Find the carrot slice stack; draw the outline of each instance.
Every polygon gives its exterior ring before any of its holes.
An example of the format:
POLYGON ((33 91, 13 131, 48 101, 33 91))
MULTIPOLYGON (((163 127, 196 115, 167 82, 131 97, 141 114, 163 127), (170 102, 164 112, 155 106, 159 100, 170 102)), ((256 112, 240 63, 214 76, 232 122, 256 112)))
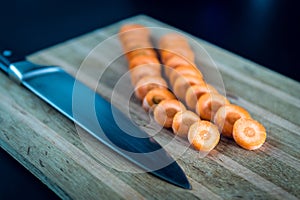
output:
POLYGON ((172 71, 178 67, 181 66, 189 66, 194 65, 194 58, 195 56, 193 52, 188 43, 187 39, 183 36, 179 34, 174 33, 170 33, 165 35, 160 39, 159 44, 161 58, 163 63, 166 67, 165 68, 165 74, 169 77, 172 71))
MULTIPOLYGON (((173 33, 172 34, 168 34, 162 37, 159 43, 161 48, 160 53, 164 66, 165 73, 176 97, 184 101, 188 108, 195 111, 203 120, 213 121, 220 132, 225 136, 232 137, 233 127, 236 121, 237 121, 241 118, 251 118, 250 114, 244 109, 236 105, 232 105, 227 98, 220 94, 218 92, 215 88, 204 81, 202 73, 198 70, 194 61, 194 55, 186 39, 181 35, 173 33)), ((204 125, 198 122, 198 126, 202 126, 204 125)), ((175 119, 173 123, 178 126, 175 119)), ((172 131, 177 132, 176 128, 172 131)), ((179 117, 180 113, 178 113, 179 117)))
POLYGON ((259 148, 266 140, 266 132, 264 127, 258 122, 252 119, 249 113, 243 108, 239 106, 231 104, 227 98, 219 93, 214 87, 206 82, 202 73, 197 67, 195 63, 195 55, 187 39, 182 35, 175 33, 169 33, 160 38, 159 43, 160 61, 157 55, 150 40, 150 30, 142 25, 136 24, 126 24, 120 28, 119 35, 128 63, 128 67, 130 71, 131 82, 135 89, 135 96, 142 101, 142 107, 148 112, 153 112, 154 119, 157 123, 166 128, 172 128, 174 134, 186 138, 195 149, 201 151, 208 152, 214 148, 218 143, 220 139, 220 132, 225 136, 234 139, 238 145, 246 149, 251 150, 259 148), (172 90, 171 92, 168 88, 167 80, 172 90), (165 75, 165 79, 162 75, 162 68, 165 75), (161 67, 160 59, 165 67, 161 67), (186 106, 191 110, 186 110, 186 106))
POLYGON ((135 95, 138 99, 143 100, 147 93, 153 89, 158 88, 167 88, 167 84, 165 80, 161 76, 161 66, 156 53, 150 40, 150 33, 149 29, 141 25, 137 24, 125 24, 120 28, 119 33, 119 37, 121 42, 129 64, 129 68, 131 77, 131 82, 135 89, 135 95))

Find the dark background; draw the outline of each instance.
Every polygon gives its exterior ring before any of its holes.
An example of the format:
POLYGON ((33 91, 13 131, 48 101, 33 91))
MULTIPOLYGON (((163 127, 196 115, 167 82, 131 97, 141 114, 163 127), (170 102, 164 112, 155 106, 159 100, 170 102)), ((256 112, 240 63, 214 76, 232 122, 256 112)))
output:
MULTIPOLYGON (((182 1, 158 0, 147 1, 137 0, 112 0, 106 1, 86 0, 82 1, 44 0, 13 0, 0 3, 0 49, 7 48, 12 50, 17 57, 27 55, 36 51, 64 41, 137 14, 145 14, 176 27, 210 42, 280 73, 300 82, 299 63, 300 10, 298 1, 278 0, 246 0, 228 1, 224 0, 214 1, 186 0, 182 1)), ((57 198, 54 193, 0 148, 0 199, 32 198, 37 199, 52 199, 57 198)))

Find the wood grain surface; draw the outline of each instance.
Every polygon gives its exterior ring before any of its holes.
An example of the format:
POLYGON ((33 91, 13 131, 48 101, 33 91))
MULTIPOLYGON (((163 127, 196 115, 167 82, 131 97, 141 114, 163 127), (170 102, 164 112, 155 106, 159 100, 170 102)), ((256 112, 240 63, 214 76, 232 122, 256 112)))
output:
MULTIPOLYGON (((147 173, 143 173, 133 165, 97 141, 47 104, 22 87, 9 80, 4 74, 0 72, 0 146, 9 153, 63 199, 300 199, 300 84, 292 80, 202 40, 191 36, 192 47, 197 50, 196 44, 211 57, 207 59, 197 59, 197 64, 204 70, 216 70, 231 102, 245 107, 255 119, 265 125, 268 135, 266 143, 257 151, 248 151, 240 148, 231 140, 222 138, 215 150, 204 156, 189 146, 186 140, 175 138, 170 131, 164 129, 156 133, 158 127, 154 124, 149 126, 149 117, 143 110, 139 101, 133 97, 128 100, 128 92, 133 89, 128 78, 126 61, 116 34, 123 23, 139 23, 149 27, 171 28, 172 31, 180 31, 146 16, 133 17, 41 51, 29 56, 29 60, 41 64, 58 65, 99 93, 129 115, 134 122, 151 134, 174 157, 185 172, 192 185, 193 190, 185 190, 167 183, 147 173)), ((155 45, 162 31, 152 38, 155 45)))

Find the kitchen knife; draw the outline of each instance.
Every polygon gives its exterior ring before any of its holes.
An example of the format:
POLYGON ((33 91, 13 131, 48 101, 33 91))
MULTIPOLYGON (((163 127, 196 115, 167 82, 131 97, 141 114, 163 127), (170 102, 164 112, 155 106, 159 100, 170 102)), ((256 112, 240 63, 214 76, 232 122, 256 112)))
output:
POLYGON ((170 183, 186 189, 192 189, 184 173, 177 163, 156 141, 145 132, 132 123, 131 120, 115 107, 95 92, 57 66, 40 66, 25 60, 11 63, 5 56, 0 55, 0 68, 12 79, 21 84, 52 106, 104 144, 127 159, 146 171, 170 183), (116 116, 118 119, 118 123, 116 123, 116 116), (130 134, 126 133, 130 130, 130 134))

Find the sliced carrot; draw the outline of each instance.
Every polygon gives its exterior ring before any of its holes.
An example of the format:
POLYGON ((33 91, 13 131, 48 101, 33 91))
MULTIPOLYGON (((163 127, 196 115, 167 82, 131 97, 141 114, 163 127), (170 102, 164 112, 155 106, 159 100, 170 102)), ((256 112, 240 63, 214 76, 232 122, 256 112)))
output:
POLYGON ((144 37, 148 37, 150 33, 149 29, 142 25, 138 24, 126 24, 122 26, 119 31, 119 35, 121 36, 120 38, 122 39, 122 35, 126 33, 132 34, 134 33, 138 35, 143 35, 144 37))
POLYGON ((169 67, 173 68, 179 65, 188 65, 193 64, 193 62, 189 60, 182 56, 176 55, 174 55, 164 62, 164 66, 165 65, 169 67))
POLYGON ((133 86, 135 86, 140 79, 146 76, 161 76, 161 65, 159 64, 143 64, 145 65, 140 65, 135 67, 130 70, 131 81, 133 86))
POLYGON ((121 38, 121 42, 124 44, 135 43, 139 43, 150 42, 150 38, 149 35, 142 35, 140 34, 141 30, 137 29, 135 30, 131 30, 127 32, 123 33, 122 33, 118 36, 121 38))
POLYGON ((163 67, 166 77, 169 77, 170 75, 174 70, 175 69, 180 66, 182 65, 173 66, 173 67, 165 65, 164 63, 163 66, 163 67))
POLYGON ((149 42, 144 42, 142 43, 138 41, 134 41, 136 42, 129 42, 125 44, 123 44, 123 50, 125 53, 130 52, 135 50, 148 49, 153 47, 151 43, 149 42))
POLYGON ((124 33, 121 35, 120 36, 122 39, 122 43, 125 45, 127 45, 131 43, 139 43, 144 44, 145 42, 148 43, 150 42, 150 40, 149 36, 145 35, 138 34, 140 33, 138 32, 137 32, 133 30, 134 31, 131 31, 124 33))
POLYGON ((175 81, 179 76, 184 75, 191 75, 198 76, 201 80, 203 77, 203 76, 201 72, 195 67, 197 66, 191 65, 179 65, 170 72, 169 81, 170 84, 173 85, 174 85, 175 81))
POLYGON ((135 95, 138 99, 143 100, 147 93, 151 90, 155 88, 167 88, 167 84, 166 82, 162 77, 158 76, 146 76, 142 78, 137 82, 137 83, 135 87, 135 95))
POLYGON ((196 112, 199 116, 200 114, 201 119, 209 120, 210 121, 214 119, 214 116, 218 109, 222 106, 230 103, 226 98, 220 94, 216 93, 206 93, 199 98, 196 105, 196 112))
POLYGON ((211 151, 218 143, 220 139, 220 134, 217 127, 213 124, 211 122, 202 120, 203 121, 198 121, 191 125, 188 134, 188 140, 193 147, 197 150, 207 152, 211 151))
POLYGON ((201 120, 200 119, 199 116, 193 112, 188 110, 184 110, 186 111, 177 112, 174 117, 173 119, 172 126, 173 133, 181 137, 187 137, 190 126, 194 123, 201 120))
POLYGON ((126 54, 126 52, 138 49, 148 48, 152 48, 153 47, 151 41, 146 37, 141 37, 137 39, 136 39, 134 35, 129 35, 125 38, 123 39, 121 43, 122 43, 123 50, 126 54))
POLYGON ((232 138, 232 136, 233 126, 236 121, 241 118, 251 118, 250 114, 243 108, 239 106, 231 104, 227 105, 225 105, 219 108, 214 117, 214 124, 218 126, 219 130, 224 136, 232 138))
POLYGON ((145 28, 145 27, 139 24, 125 24, 123 25, 122 25, 119 31, 119 33, 125 32, 128 31, 135 29, 141 28, 145 28))
POLYGON ((192 50, 191 50, 188 42, 186 38, 183 36, 179 34, 175 33, 169 33, 171 34, 167 34, 162 37, 161 38, 159 42, 160 53, 163 61, 165 64, 171 57, 176 56, 181 56, 187 60, 191 61, 189 62, 194 62, 194 54, 192 50))
POLYGON ((177 78, 173 86, 173 92, 178 99, 183 100, 185 99, 185 94, 188 88, 193 85, 199 84, 203 84, 205 83, 203 79, 199 78, 199 76, 189 75, 181 75, 181 76, 177 78))
POLYGON ((246 118, 241 118, 235 122, 233 128, 233 137, 236 143, 240 146, 248 150, 253 150, 257 149, 261 147, 265 141, 267 136, 266 131, 263 125, 256 121, 252 119, 246 118))
POLYGON ((143 55, 143 56, 152 57, 157 57, 157 55, 155 51, 151 48, 144 48, 142 49, 138 49, 126 52, 126 56, 128 60, 134 59, 133 58, 133 57, 143 55))
POLYGON ((173 119, 176 113, 182 111, 186 110, 185 106, 179 101, 174 99, 169 99, 171 100, 164 100, 159 103, 154 109, 154 113, 153 111, 155 121, 162 126, 166 128, 170 128, 172 125, 173 119))
POLYGON ((151 110, 149 109, 154 109, 157 104, 164 100, 175 99, 175 97, 168 89, 164 88, 155 88, 151 90, 146 94, 146 95, 143 100, 142 107, 147 111, 151 110))
POLYGON ((168 48, 162 49, 160 50, 160 54, 163 62, 165 62, 171 58, 172 57, 178 55, 176 56, 180 56, 192 62, 194 62, 195 58, 195 56, 192 50, 188 48, 184 48, 176 46, 172 49, 166 49, 168 48))
POLYGON ((185 100, 187 107, 191 110, 195 111, 197 102, 200 97, 206 93, 218 93, 218 92, 214 87, 209 84, 208 84, 204 83, 206 84, 201 84, 193 85, 188 88, 186 93, 185 96, 185 100))
POLYGON ((137 56, 136 56, 132 58, 129 62, 129 69, 131 69, 137 66, 139 66, 145 64, 158 64, 160 63, 158 59, 156 57, 141 55, 137 56))

